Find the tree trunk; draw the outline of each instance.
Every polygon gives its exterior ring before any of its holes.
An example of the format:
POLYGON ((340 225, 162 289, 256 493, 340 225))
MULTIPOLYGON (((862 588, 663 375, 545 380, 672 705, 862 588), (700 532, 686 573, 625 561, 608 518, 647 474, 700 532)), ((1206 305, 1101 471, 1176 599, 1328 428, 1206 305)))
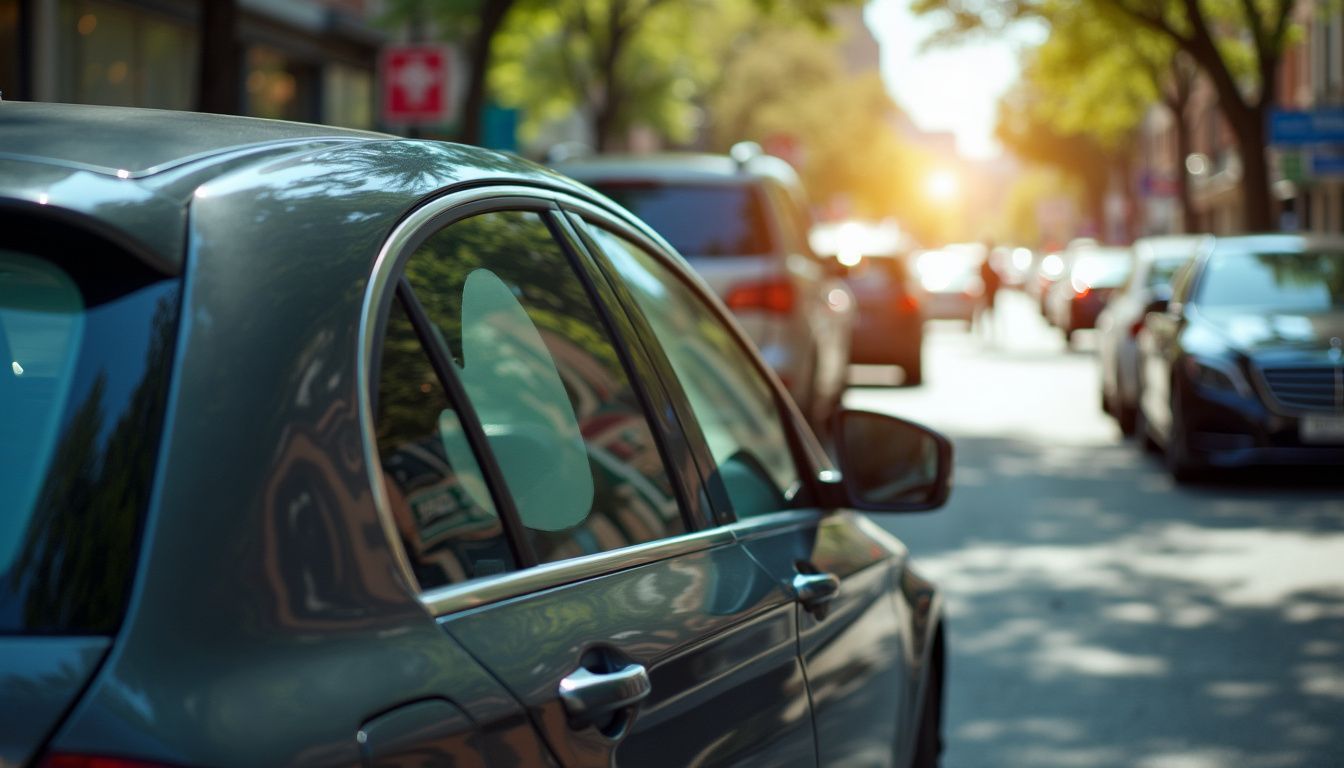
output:
POLYGON ((1248 232, 1269 232, 1277 229, 1277 223, 1273 214, 1268 163, 1265 148, 1265 130, 1266 110, 1262 105, 1250 111, 1252 116, 1234 127, 1234 133, 1242 164, 1242 207, 1243 229, 1248 232))
POLYGON ((1190 175, 1185 167, 1186 160, 1193 151, 1193 143, 1190 126, 1183 104, 1168 104, 1173 116, 1176 142, 1176 189, 1181 218, 1181 231, 1185 233, 1193 233, 1202 231, 1198 213, 1195 209, 1190 181, 1190 175))
POLYGON ((481 143, 486 94, 486 86, 494 36, 501 27, 515 0, 481 0, 479 24, 470 44, 466 89, 459 118, 457 140, 466 144, 477 144, 481 143))
POLYGON ((198 111, 223 114, 238 114, 242 113, 241 92, 241 50, 237 40, 237 0, 210 0, 201 4, 202 14, 199 37, 198 86, 198 111))

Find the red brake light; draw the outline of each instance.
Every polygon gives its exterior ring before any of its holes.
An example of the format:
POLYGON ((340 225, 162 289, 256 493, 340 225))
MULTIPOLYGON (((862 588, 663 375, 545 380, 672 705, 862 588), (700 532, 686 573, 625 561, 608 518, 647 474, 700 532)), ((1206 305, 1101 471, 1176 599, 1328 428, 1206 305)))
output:
POLYGON ((786 314, 792 311, 795 303, 795 290, 791 282, 786 279, 775 279, 761 282, 740 283, 731 287, 725 298, 726 305, 735 311, 748 310, 760 310, 780 314, 786 314))
POLYGON ((1080 289, 1076 290, 1075 299, 1081 299, 1087 297, 1091 292, 1091 287, 1085 286, 1080 289))
POLYGON ((48 755, 40 764, 40 768, 170 768, 164 764, 144 761, 130 758, 57 753, 48 755))
POLYGON ((1130 325, 1129 332, 1130 337, 1136 337, 1139 332, 1141 331, 1144 326, 1144 320, 1142 317, 1130 325))
POLYGON ((913 314, 918 311, 920 307, 918 300, 913 296, 909 294, 903 294, 897 301, 897 310, 903 313, 913 314))

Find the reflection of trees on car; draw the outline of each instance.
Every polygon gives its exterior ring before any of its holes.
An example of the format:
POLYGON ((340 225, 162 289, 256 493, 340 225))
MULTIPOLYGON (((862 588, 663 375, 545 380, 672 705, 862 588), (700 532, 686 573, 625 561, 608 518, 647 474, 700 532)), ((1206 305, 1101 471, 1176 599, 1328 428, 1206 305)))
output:
MULTIPOLYGON (((534 548, 542 561, 612 549, 680 532, 684 525, 655 441, 628 377, 586 290, 540 217, 531 212, 495 212, 462 220, 429 239, 409 260, 406 275, 449 353, 500 464, 534 548), (573 461, 581 462, 589 478, 575 478, 573 461), (567 486, 586 485, 580 492, 567 486)), ((440 445, 420 446, 453 464, 454 449, 441 453, 443 444, 467 453, 466 441, 440 433, 440 445)), ((438 392, 430 370, 405 382, 389 382, 402 391, 415 386, 438 392)), ((471 525, 472 515, 453 508, 455 524, 471 525)), ((449 499, 435 496, 431 503, 450 508, 449 499)), ((393 414, 390 431, 409 414, 393 414)), ((405 486, 408 500, 422 499, 405 486)), ((413 332, 403 342, 415 344, 413 332)))
MULTIPOLYGON (((132 317, 140 306, 152 313, 152 324, 141 375, 126 401, 116 400, 106 368, 96 374, 80 405, 71 407, 71 415, 50 461, 51 470, 9 574, 9 590, 24 595, 23 622, 32 630, 77 628, 89 632, 113 631, 121 617, 125 589, 133 570, 140 517, 148 505, 157 447, 161 435, 180 297, 171 283, 144 288, 131 298, 112 303, 107 311, 117 312, 116 303, 132 317), (109 431, 108 418, 117 418, 109 431)), ((88 320, 90 330, 100 322, 99 310, 93 309, 88 320)), ((85 343, 98 343, 89 334, 85 343)))

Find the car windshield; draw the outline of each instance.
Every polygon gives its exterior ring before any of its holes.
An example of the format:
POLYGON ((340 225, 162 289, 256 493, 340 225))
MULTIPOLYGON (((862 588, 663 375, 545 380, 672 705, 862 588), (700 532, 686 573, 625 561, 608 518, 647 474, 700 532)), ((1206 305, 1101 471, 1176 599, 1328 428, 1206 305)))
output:
POLYGON ((1197 298, 1200 305, 1217 307, 1252 307, 1305 312, 1330 310, 1344 306, 1344 251, 1320 251, 1316 252, 1219 252, 1212 256, 1201 282, 1197 298))
MULTIPOLYGON (((47 258, 49 253, 88 253, 99 246, 72 237, 60 246, 0 245, 0 634, 105 633, 116 630, 134 567, 139 522, 146 509, 161 425, 178 308, 177 283, 136 267, 124 273, 108 273, 109 253, 99 253, 88 276, 72 260, 47 258)), ((31 222, 0 220, 0 232, 12 232, 36 229, 31 222)))
POLYGON ((767 225, 759 190, 753 185, 645 183, 641 182, 598 182, 591 185, 627 208, 655 229, 682 255, 690 258, 763 255, 772 252, 772 239, 767 225))

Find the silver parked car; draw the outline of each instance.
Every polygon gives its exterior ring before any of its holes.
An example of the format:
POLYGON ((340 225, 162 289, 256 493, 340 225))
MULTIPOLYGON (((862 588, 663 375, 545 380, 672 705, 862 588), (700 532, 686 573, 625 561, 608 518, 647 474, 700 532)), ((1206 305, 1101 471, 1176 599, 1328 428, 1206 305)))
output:
POLYGON ((851 291, 812 250, 808 240, 811 219, 802 183, 786 161, 754 151, 735 151, 733 156, 685 154, 634 156, 595 156, 557 164, 557 169, 614 199, 648 223, 682 254, 734 313, 739 322, 813 424, 821 424, 835 411, 845 388, 856 302, 851 291))
POLYGON ((1133 435, 1139 399, 1139 384, 1137 336, 1142 328, 1145 314, 1153 308, 1155 302, 1169 300, 1172 277, 1181 266, 1187 263, 1207 237, 1198 235, 1182 235, 1142 238, 1133 243, 1134 267, 1129 281, 1113 295, 1097 319, 1097 349, 1101 371, 1101 399, 1103 410, 1116 419, 1125 435, 1133 435))

